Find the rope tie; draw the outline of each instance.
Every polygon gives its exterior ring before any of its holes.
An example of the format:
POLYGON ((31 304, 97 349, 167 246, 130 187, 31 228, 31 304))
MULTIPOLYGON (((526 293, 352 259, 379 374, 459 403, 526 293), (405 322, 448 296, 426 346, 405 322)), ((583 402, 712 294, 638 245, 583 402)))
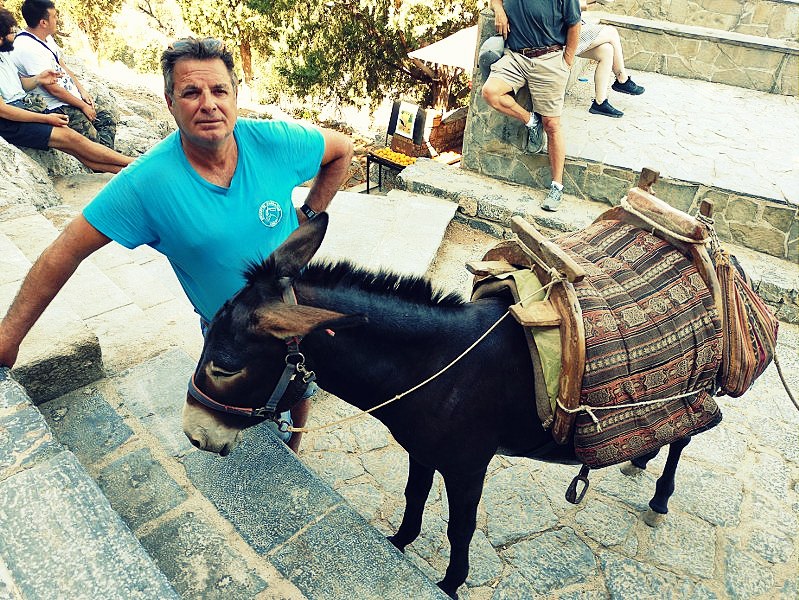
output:
POLYGON ((575 408, 571 409, 564 406, 559 399, 556 400, 558 407, 565 412, 569 414, 575 414, 585 412, 592 420, 597 427, 597 431, 601 431, 601 425, 594 411, 612 410, 639 407, 666 402, 683 398, 699 394, 706 390, 697 390, 673 396, 634 403, 629 403, 610 406, 599 407, 595 407, 587 405, 580 405, 575 408))

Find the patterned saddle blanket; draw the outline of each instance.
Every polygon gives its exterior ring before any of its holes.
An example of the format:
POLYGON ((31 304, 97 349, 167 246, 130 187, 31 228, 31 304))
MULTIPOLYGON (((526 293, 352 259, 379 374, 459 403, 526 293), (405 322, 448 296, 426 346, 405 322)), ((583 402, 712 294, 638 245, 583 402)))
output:
MULTIPOLYGON (((577 457, 589 467, 597 468, 629 460, 683 437, 709 428, 721 421, 721 413, 712 396, 722 355, 721 321, 713 296, 691 260, 669 243, 647 231, 618 220, 604 218, 579 232, 562 235, 552 240, 587 273, 584 278, 573 285, 581 313, 584 332, 585 362, 577 405, 581 410, 574 421, 573 441, 577 457)), ((558 325, 526 327, 536 381, 538 413, 545 426, 551 425, 555 400, 559 397, 558 374, 545 366, 553 361, 564 370, 573 367, 560 351, 565 339, 558 340, 558 325)), ((526 295, 530 269, 478 280, 473 298, 508 289, 517 301, 526 295)), ((519 264, 512 250, 503 249, 498 253, 514 264, 519 264)), ((541 288, 535 274, 533 290, 541 288)))
POLYGON ((711 427, 721 421, 721 414, 712 396, 722 354, 721 322, 711 294, 692 262, 667 242, 648 232, 616 220, 600 220, 579 232, 561 236, 555 240, 586 272, 586 277, 573 285, 582 311, 585 334, 586 360, 579 405, 597 408, 590 413, 579 413, 575 422, 574 443, 578 458, 591 467, 607 466, 644 454, 676 439, 711 427))

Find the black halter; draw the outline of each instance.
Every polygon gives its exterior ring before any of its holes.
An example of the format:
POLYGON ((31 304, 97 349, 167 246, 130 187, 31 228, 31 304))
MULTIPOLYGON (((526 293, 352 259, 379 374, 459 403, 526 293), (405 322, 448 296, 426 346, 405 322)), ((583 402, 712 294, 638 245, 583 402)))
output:
MULTIPOLYGON (((284 340, 287 346, 284 369, 276 385, 268 399, 262 407, 254 408, 230 406, 216 401, 197 387, 195 381, 195 373, 190 379, 188 385, 188 392, 190 396, 205 406, 216 411, 250 417, 274 419, 278 416, 276 409, 278 405, 284 398, 289 398, 291 407, 302 398, 310 385, 315 379, 315 372, 305 369, 305 358, 299 347, 303 336, 292 336, 284 340)), ((288 278, 281 278, 280 282, 283 289, 283 301, 290 305, 297 305, 296 296, 288 278)))

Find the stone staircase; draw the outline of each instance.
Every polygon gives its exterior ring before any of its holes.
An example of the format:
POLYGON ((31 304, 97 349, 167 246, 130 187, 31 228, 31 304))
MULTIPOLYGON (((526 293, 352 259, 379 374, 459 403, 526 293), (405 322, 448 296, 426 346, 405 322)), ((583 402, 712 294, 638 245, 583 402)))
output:
MULTIPOLYGON (((0 385, 0 511, 0 598, 61 597, 50 589, 59 579, 35 583, 36 576, 49 572, 76 573, 68 598, 374 598, 441 598, 438 588, 400 554, 333 489, 305 466, 264 426, 249 431, 242 447, 224 459, 194 449, 182 433, 181 412, 187 376, 194 368, 202 343, 197 319, 164 258, 146 247, 131 252, 111 243, 84 262, 27 338, 12 376, 25 385, 31 397, 3 371, 0 385), (59 524, 61 512, 71 517, 59 524), (39 500, 28 502, 36 489, 39 500), (74 552, 75 539, 83 551, 74 552)), ((337 199, 328 238, 319 253, 330 258, 362 256, 367 267, 394 264, 399 271, 421 274, 427 269, 456 207, 447 201, 404 196, 376 198, 352 194, 337 199), (409 237, 399 235, 395 227, 405 227, 416 218, 415 253, 402 252, 409 237)), ((0 222, 0 302, 6 307, 31 263, 90 196, 86 191, 105 184, 107 176, 79 174, 56 183, 66 202, 41 212, 18 210, 0 222)))

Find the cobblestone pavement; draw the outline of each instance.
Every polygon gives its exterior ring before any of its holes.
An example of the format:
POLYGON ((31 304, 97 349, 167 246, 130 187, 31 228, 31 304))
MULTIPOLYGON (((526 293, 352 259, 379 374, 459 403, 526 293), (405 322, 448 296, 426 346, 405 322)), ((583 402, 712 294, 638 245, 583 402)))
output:
MULTIPOLYGON (((748 393, 739 399, 721 398, 719 402, 725 416, 721 425, 695 438, 684 452, 667 521, 660 529, 649 528, 641 519, 665 459, 660 455, 645 472, 633 478, 621 474, 617 466, 591 472, 589 493, 578 507, 565 502, 564 492, 578 468, 499 456, 491 462, 478 515, 478 527, 471 548, 471 572, 461 596, 470 600, 537 598, 581 599, 620 598, 687 598, 702 599, 797 598, 797 551, 799 508, 799 416, 782 388, 775 366, 771 366, 748 393)), ((401 520, 407 463, 405 454, 378 420, 367 417, 348 426, 306 434, 300 458, 330 484, 381 532, 392 534, 401 520)), ((449 546, 446 536, 447 509, 443 482, 437 474, 420 538, 406 549, 407 556, 434 580, 440 580, 447 565, 449 546)), ((448 288, 468 289, 468 275, 455 267, 480 254, 480 245, 493 242, 472 232, 473 245, 451 246, 433 268, 432 277, 448 288)), ((799 327, 782 324, 778 353, 792 389, 799 389, 799 327)), ((316 400, 309 425, 322 424, 356 411, 336 398, 323 394, 316 400)))

